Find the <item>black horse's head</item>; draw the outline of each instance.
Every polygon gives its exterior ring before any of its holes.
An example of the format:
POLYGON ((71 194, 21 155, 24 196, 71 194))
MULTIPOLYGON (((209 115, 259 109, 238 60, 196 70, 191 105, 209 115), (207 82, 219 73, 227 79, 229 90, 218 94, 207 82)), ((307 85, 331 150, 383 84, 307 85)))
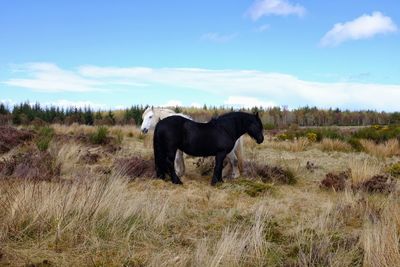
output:
POLYGON ((252 119, 249 125, 247 133, 254 139, 255 139, 258 144, 261 144, 264 140, 263 130, 263 126, 258 114, 258 112, 252 116, 252 119))

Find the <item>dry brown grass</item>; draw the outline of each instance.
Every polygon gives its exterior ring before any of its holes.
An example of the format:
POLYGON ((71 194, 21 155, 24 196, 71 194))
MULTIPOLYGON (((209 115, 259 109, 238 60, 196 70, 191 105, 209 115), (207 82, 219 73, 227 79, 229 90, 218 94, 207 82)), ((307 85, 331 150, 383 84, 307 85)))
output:
POLYGON ((400 155, 400 148, 399 141, 395 139, 391 139, 381 144, 377 144, 373 141, 369 140, 360 140, 361 143, 365 151, 370 154, 380 158, 392 157, 393 156, 400 155))
POLYGON ((325 138, 316 146, 318 147, 323 151, 335 151, 348 152, 352 150, 352 146, 347 143, 343 141, 336 139, 325 138))
POLYGON ((91 126, 78 124, 76 123, 74 123, 70 125, 54 124, 52 126, 53 129, 56 134, 69 134, 78 135, 82 134, 86 135, 91 134, 95 132, 96 128, 91 126))
POLYGON ((83 155, 84 149, 82 145, 75 143, 64 144, 60 144, 52 142, 49 149, 50 153, 55 159, 56 164, 60 166, 60 175, 67 175, 74 174, 83 155))
MULTIPOLYGON (((261 164, 289 167, 299 179, 295 185, 265 184, 255 177, 243 177, 239 180, 228 181, 222 186, 212 188, 209 184, 209 176, 201 177, 193 164, 196 159, 186 158, 187 174, 182 178, 184 185, 178 186, 160 180, 144 179, 129 182, 128 177, 110 168, 120 158, 131 158, 138 156, 147 160, 152 156, 151 139, 128 127, 110 127, 110 135, 117 136, 122 133, 121 150, 110 152, 104 147, 72 142, 73 139, 56 139, 51 145, 49 151, 61 169, 61 179, 56 181, 0 180, 0 265, 21 266, 46 262, 56 266, 363 266, 397 266, 399 262, 400 205, 398 199, 398 191, 385 195, 370 195, 366 192, 345 190, 341 192, 321 190, 318 186, 326 173, 352 168, 352 183, 359 183, 381 172, 386 163, 364 153, 327 153, 318 149, 308 149, 309 145, 301 140, 294 142, 281 142, 274 148, 274 143, 268 142, 260 146, 249 138, 245 139, 246 159, 261 164), (90 165, 81 160, 84 154, 93 150, 101 156, 100 160, 90 165), (269 190, 257 191, 257 194, 248 194, 249 187, 254 188, 262 184, 269 190), (312 160, 317 166, 313 173, 305 169, 306 162, 312 160), (97 170, 109 168, 106 172, 97 170)), ((96 128, 73 126, 67 127, 54 126, 59 133, 88 134, 96 128)))
POLYGON ((384 168, 383 164, 377 160, 366 158, 368 159, 353 159, 349 161, 348 166, 350 168, 351 172, 351 183, 354 185, 358 185, 368 180, 375 175, 381 174, 384 168))
POLYGON ((310 143, 308 139, 303 137, 300 138, 292 141, 275 141, 269 142, 264 145, 264 147, 271 148, 279 150, 284 150, 292 152, 300 152, 305 150, 309 147, 310 143))
POLYGON ((363 228, 362 237, 362 243, 364 251, 364 266, 400 266, 400 248, 399 244, 400 238, 399 234, 400 232, 400 205, 397 197, 391 198, 385 206, 381 216, 371 216, 367 217, 363 228))

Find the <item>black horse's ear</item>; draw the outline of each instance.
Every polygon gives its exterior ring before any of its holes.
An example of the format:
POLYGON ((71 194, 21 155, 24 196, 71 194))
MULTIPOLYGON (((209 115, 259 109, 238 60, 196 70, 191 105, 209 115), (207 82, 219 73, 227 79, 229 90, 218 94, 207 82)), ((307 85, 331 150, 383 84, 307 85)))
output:
POLYGON ((259 112, 257 111, 253 113, 255 114, 254 115, 257 117, 259 117, 259 112))

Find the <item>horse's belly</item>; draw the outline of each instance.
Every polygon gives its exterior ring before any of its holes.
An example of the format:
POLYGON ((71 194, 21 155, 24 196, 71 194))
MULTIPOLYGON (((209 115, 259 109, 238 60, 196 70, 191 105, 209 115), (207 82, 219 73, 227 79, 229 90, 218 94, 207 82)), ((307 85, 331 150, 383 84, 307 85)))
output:
POLYGON ((202 129, 197 129, 197 131, 192 129, 192 133, 186 133, 182 141, 181 146, 179 149, 190 155, 195 156, 201 157, 214 156, 220 151, 227 150, 231 144, 227 139, 222 136, 220 132, 213 130, 206 132, 202 132, 202 129))
POLYGON ((181 147, 183 148, 178 148, 180 149, 187 154, 192 156, 201 157, 213 156, 217 154, 217 150, 216 149, 212 149, 196 148, 198 149, 191 147, 181 147))

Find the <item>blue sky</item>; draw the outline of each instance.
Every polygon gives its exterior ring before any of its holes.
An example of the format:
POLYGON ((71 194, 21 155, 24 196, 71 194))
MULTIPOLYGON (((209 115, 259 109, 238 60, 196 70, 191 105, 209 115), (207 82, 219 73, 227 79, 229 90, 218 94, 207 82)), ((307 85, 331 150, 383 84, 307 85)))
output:
POLYGON ((400 10, 398 0, 348 0, 326 1, 282 0, 155 1, 28 1, 14 0, 0 2, 0 101, 11 104, 27 100, 59 105, 91 105, 96 108, 119 108, 135 104, 200 106, 207 105, 258 106, 285 105, 293 108, 308 105, 326 108, 335 107, 354 109, 399 110, 400 90, 400 10))

